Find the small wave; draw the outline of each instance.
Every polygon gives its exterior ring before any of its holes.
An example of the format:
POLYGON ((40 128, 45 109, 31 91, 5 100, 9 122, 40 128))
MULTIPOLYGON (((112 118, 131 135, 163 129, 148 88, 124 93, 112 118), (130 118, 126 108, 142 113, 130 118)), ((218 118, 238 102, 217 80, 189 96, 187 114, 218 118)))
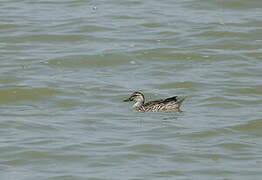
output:
POLYGON ((58 93, 57 91, 52 89, 46 88, 35 88, 25 87, 15 86, 13 87, 5 88, 0 89, 0 97, 1 95, 0 103, 4 103, 21 101, 30 100, 42 99, 44 97, 58 93))
POLYGON ((168 83, 164 83, 157 85, 155 85, 155 88, 163 89, 178 88, 189 88, 202 87, 208 85, 204 83, 203 83, 188 81, 183 81, 185 82, 180 82, 168 83))
POLYGON ((10 36, 0 37, 0 41, 3 42, 16 43, 33 42, 39 42, 37 43, 43 42, 47 43, 54 42, 54 43, 61 42, 69 41, 70 42, 75 41, 79 41, 87 39, 87 36, 76 34, 65 35, 61 34, 37 34, 35 35, 26 35, 14 36, 10 36))
POLYGON ((262 86, 255 86, 253 87, 244 88, 240 88, 230 89, 232 88, 228 89, 230 88, 226 89, 226 90, 230 92, 237 93, 243 95, 248 95, 246 94, 251 95, 262 95, 262 86))
POLYGON ((226 149, 234 150, 238 150, 238 152, 241 148, 242 149, 250 147, 253 147, 249 144, 245 143, 222 143, 215 145, 221 147, 222 147, 226 149))
POLYGON ((259 133, 262 137, 262 119, 256 119, 258 120, 253 120, 243 124, 231 126, 230 128, 234 130, 253 133, 259 133))
POLYGON ((164 152, 170 152, 171 150, 171 148, 166 145, 162 145, 148 144, 136 144, 138 145, 134 145, 127 148, 131 151, 143 153, 148 154, 157 154, 161 153, 160 154, 164 152))
POLYGON ((57 66, 73 68, 72 67, 78 68, 83 67, 83 68, 94 67, 101 67, 106 66, 104 67, 116 66, 124 64, 130 64, 130 59, 129 57, 122 54, 114 53, 110 54, 94 55, 80 55, 60 57, 60 58, 49 59, 46 64, 48 65, 57 66))

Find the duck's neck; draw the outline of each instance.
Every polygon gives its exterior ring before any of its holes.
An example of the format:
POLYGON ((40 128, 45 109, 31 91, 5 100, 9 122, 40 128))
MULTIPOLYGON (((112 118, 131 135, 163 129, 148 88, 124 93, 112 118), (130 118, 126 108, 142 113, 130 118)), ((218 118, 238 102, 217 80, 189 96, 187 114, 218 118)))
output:
POLYGON ((137 101, 133 106, 133 108, 138 108, 142 106, 143 106, 144 102, 145 101, 137 101))

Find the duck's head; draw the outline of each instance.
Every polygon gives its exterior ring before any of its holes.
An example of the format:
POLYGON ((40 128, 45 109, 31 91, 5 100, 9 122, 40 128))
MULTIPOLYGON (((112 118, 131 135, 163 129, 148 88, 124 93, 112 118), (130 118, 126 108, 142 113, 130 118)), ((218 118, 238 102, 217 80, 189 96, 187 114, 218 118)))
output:
POLYGON ((124 102, 133 101, 138 102, 143 104, 145 99, 143 94, 140 92, 135 92, 131 94, 129 98, 125 99, 124 102))

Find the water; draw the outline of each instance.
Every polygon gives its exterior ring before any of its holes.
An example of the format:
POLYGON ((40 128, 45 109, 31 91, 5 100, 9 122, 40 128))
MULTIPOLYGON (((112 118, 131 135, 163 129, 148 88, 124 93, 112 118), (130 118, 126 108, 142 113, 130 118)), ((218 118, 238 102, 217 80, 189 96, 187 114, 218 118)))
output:
POLYGON ((100 1, 60 0, 1 0, 0 5, 0 109, 0 173, 1 179, 42 180, 75 179, 232 179, 260 179, 262 175, 262 97, 262 20, 262 5, 260 0, 195 1, 191 0, 139 1, 120 1, 116 0, 100 1), (147 100, 168 97, 175 95, 184 95, 188 96, 182 107, 183 113, 137 113, 130 110, 131 104, 122 102, 128 95, 137 90, 144 92, 147 100))

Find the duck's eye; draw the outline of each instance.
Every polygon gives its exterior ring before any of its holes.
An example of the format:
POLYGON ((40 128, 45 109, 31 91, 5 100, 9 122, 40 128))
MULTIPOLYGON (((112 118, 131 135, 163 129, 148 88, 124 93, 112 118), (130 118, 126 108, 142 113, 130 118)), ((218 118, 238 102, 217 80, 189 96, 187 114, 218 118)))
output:
POLYGON ((134 95, 129 98, 132 100, 134 100, 137 96, 138 95, 134 95))

